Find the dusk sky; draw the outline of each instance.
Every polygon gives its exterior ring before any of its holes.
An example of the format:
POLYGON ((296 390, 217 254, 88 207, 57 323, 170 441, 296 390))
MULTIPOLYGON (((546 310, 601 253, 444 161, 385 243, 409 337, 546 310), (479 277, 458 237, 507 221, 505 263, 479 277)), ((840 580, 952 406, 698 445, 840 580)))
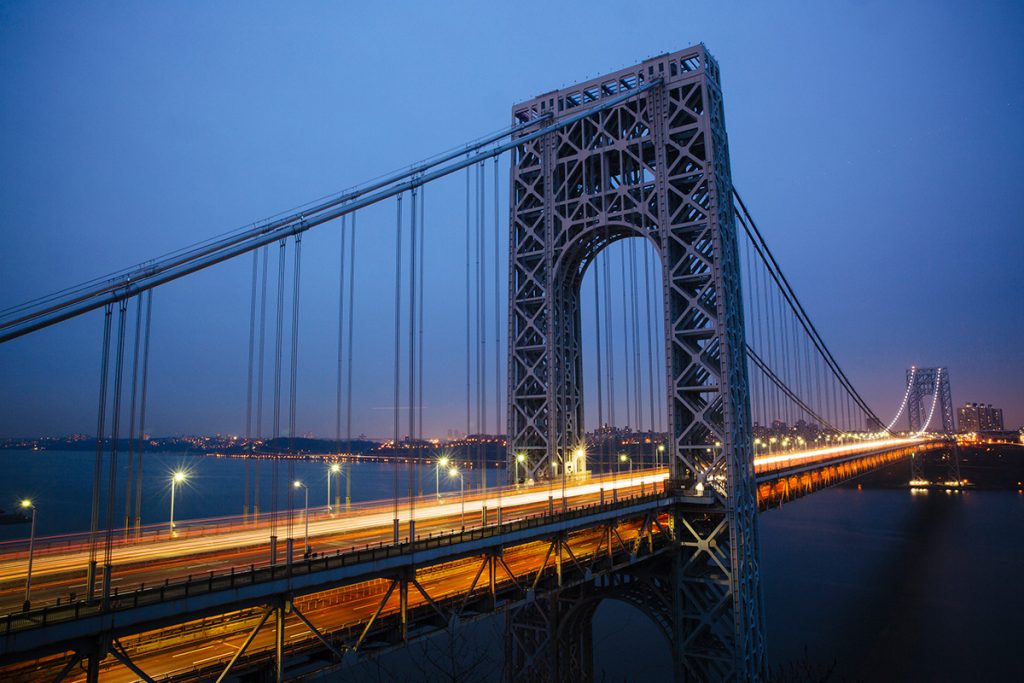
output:
MULTIPOLYGON (((1004 407, 1007 428, 1024 424, 1024 55, 1024 5, 1018 2, 735 3, 731 10, 710 2, 474 3, 0 3, 0 309, 103 275, 344 189, 508 125, 514 102, 703 41, 720 64, 734 180, 816 326, 861 394, 885 421, 896 412, 909 365, 949 367, 955 405, 974 400, 1004 407)), ((155 291, 149 426, 153 435, 244 431, 251 257, 247 256, 155 291)), ((102 314, 96 312, 0 346, 0 436, 94 434, 102 314)), ((465 428, 463 283, 464 175, 426 190, 426 435, 465 428)), ((356 431, 386 437, 391 429, 394 201, 358 215, 356 431)), ((334 434, 339 223, 310 231, 303 244, 298 433, 334 434)), ((502 196, 500 233, 506 238, 507 199, 502 196)), ((508 158, 504 158, 500 186, 507 193, 508 158)))

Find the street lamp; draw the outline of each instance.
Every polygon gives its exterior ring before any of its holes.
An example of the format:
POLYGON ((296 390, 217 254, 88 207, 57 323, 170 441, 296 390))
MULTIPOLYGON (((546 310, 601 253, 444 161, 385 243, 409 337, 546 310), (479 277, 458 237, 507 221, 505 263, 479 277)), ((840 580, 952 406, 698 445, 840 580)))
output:
POLYGON ((658 458, 657 462, 657 466, 660 467, 662 460, 664 456, 665 446, 664 444, 660 444, 657 448, 658 458))
POLYGON ((585 449, 581 447, 573 451, 573 466, 574 474, 578 475, 585 470, 585 449))
POLYGON ((173 473, 171 479, 170 519, 169 526, 169 530, 172 535, 174 534, 174 510, 176 489, 178 485, 185 482, 187 478, 186 472, 180 470, 173 473))
POLYGON ((460 481, 461 511, 461 525, 464 531, 465 525, 465 500, 464 477, 458 468, 453 466, 448 471, 449 477, 458 477, 460 481))
POLYGON ((520 464, 523 464, 525 470, 526 455, 523 453, 517 453, 515 459, 515 466, 516 478, 515 482, 518 487, 520 481, 519 476, 519 470, 520 464))
POLYGON ((621 463, 629 462, 629 478, 630 486, 632 485, 633 471, 633 466, 631 457, 624 453, 619 454, 620 470, 621 468, 621 463))
POLYGON ((441 468, 448 468, 451 459, 445 455, 441 455, 436 462, 435 467, 435 490, 437 499, 440 500, 441 496, 439 486, 439 472, 441 468))
POLYGON ((36 508, 30 499, 25 499, 20 502, 23 509, 31 509, 32 513, 31 520, 31 527, 28 551, 28 563, 23 610, 27 612, 30 607, 31 574, 32 572, 35 528, 36 522, 36 508))
POLYGON ((304 537, 304 557, 308 557, 310 553, 309 538, 309 518, 308 514, 309 510, 309 491, 308 487, 300 481, 295 481, 293 486, 297 489, 301 487, 304 491, 304 537))
MULTIPOLYGON (((332 477, 339 474, 341 470, 341 465, 337 463, 333 463, 328 467, 327 484, 327 508, 328 512, 332 512, 331 497, 331 481, 332 477)), ((340 487, 340 480, 339 482, 339 489, 340 487)))

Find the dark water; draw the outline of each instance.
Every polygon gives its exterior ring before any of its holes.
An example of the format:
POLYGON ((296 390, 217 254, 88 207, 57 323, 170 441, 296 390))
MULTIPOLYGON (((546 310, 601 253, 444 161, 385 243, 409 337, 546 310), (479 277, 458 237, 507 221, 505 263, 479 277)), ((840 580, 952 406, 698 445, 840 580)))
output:
MULTIPOLYGON (((1016 492, 920 493, 891 489, 850 488, 826 490, 760 516, 763 582, 767 614, 769 658, 773 666, 793 663, 823 672, 834 666, 832 681, 1024 681, 1024 496, 1016 492)), ((93 455, 88 453, 0 451, 0 507, 11 509, 23 495, 35 497, 40 534, 80 531, 88 527, 93 455)), ((147 455, 144 473, 144 522, 166 521, 169 510, 169 473, 181 467, 191 471, 188 485, 179 490, 176 501, 177 519, 238 514, 241 509, 244 460, 176 455, 147 455)), ((599 608, 593 624, 596 680, 643 681, 671 677, 670 658, 658 631, 645 615, 620 603, 606 602, 599 608)), ((393 483, 391 464, 369 463, 352 467, 354 501, 390 497, 393 483)), ((311 505, 326 502, 325 464, 321 462, 296 461, 295 477, 310 482, 311 505)), ((487 668, 500 678, 500 623, 477 627, 495 646, 487 668)), ((270 500, 270 462, 261 463, 261 498, 265 509, 270 500)), ((28 525, 0 526, 3 539, 27 535, 28 525)), ((434 490, 434 469, 421 466, 425 492, 434 490)), ((115 518, 123 514, 123 499, 118 497, 115 518)), ((279 464, 282 483, 286 480, 287 464, 279 464)), ((400 490, 406 490, 404 464, 400 490)), ((467 485, 477 474, 467 472, 467 485)))
MULTIPOLYGON (((31 498, 37 507, 37 534, 41 536, 87 531, 90 523, 94 453, 51 451, 0 451, 0 508, 12 511, 23 498, 31 498)), ((170 513, 170 474, 179 470, 188 472, 187 481, 178 487, 175 496, 175 520, 241 515, 244 496, 245 459, 199 456, 182 454, 146 454, 144 460, 142 518, 143 525, 168 521, 170 513)), ((391 498, 394 487, 394 466, 386 463, 369 462, 351 465, 353 502, 391 498)), ((310 507, 327 504, 327 466, 323 461, 294 460, 291 464, 295 478, 309 485, 310 507)), ((293 497, 293 507, 302 508, 303 492, 290 490, 289 463, 282 461, 278 463, 280 509, 286 509, 289 492, 293 497)), ((269 512, 272 498, 272 462, 247 461, 260 469, 260 508, 269 512)), ((124 460, 121 456, 114 505, 115 526, 122 524, 124 516, 124 460)), ((421 484, 425 493, 433 492, 435 485, 434 467, 428 465, 416 465, 416 490, 421 484)), ((29 535, 29 524, 0 525, 0 540, 23 538, 29 535)), ((408 489, 408 468, 404 463, 399 466, 399 489, 404 497, 408 489)), ((459 491, 459 479, 446 479, 443 474, 439 479, 441 490, 459 491)), ((478 471, 463 469, 467 490, 478 482, 478 471)), ((503 474, 503 470, 490 469, 487 478, 492 484, 503 474)), ((102 463, 102 489, 106 488, 109 460, 102 463)), ((106 519, 105 501, 101 507, 101 527, 106 519)), ((339 479, 335 476, 331 495, 334 499, 339 479)))
MULTIPOLYGON (((767 614, 769 659, 773 666, 791 663, 823 673, 834 665, 831 681, 1024 681, 1024 497, 1017 492, 913 493, 908 491, 840 488, 820 492, 760 516, 763 581, 767 614)), ((613 602, 600 607, 595 623, 594 644, 598 680, 641 681, 670 675, 670 659, 658 632, 642 613, 613 602)))

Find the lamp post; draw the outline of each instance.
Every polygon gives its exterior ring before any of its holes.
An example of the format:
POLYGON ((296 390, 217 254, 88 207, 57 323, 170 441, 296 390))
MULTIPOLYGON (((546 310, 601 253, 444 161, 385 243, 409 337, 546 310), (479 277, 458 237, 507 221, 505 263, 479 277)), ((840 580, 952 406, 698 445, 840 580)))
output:
MULTIPOLYGON (((630 486, 632 486, 633 470, 633 466, 631 457, 624 453, 620 453, 619 458, 620 464, 629 461, 629 480, 630 486)), ((621 464, 620 467, 621 470, 621 464)))
POLYGON ((447 456, 443 455, 438 458, 435 464, 435 490, 437 499, 440 501, 441 497, 439 486, 439 472, 441 468, 448 468, 451 459, 447 456))
POLYGON ((174 513, 175 497, 177 485, 185 482, 187 478, 185 472, 180 470, 173 473, 171 479, 170 519, 169 524, 169 532, 173 537, 175 524, 174 523, 174 513))
POLYGON ((464 477, 459 469, 455 467, 451 467, 448 471, 449 477, 458 477, 460 481, 461 512, 461 524, 463 531, 465 527, 465 500, 464 477))
POLYGON ((523 464, 525 470, 526 455, 523 453, 517 453, 515 459, 515 468, 516 476, 515 483, 517 487, 520 481, 519 476, 519 469, 521 464, 523 464))
MULTIPOLYGON (((328 468, 327 483, 327 509, 329 513, 333 511, 331 503, 331 481, 332 477, 339 474, 341 470, 340 464, 336 463, 332 463, 328 468)), ((340 480, 339 482, 339 489, 340 487, 340 480)))
POLYGON ((302 488, 304 491, 304 557, 308 557, 310 553, 309 538, 309 518, 308 514, 309 510, 309 491, 308 487, 300 481, 294 481, 294 488, 302 488))
POLYGON ((664 456, 665 446, 664 444, 660 444, 657 448, 658 458, 657 462, 657 466, 660 467, 662 463, 662 460, 664 456))
POLYGON ((27 612, 30 607, 31 575, 33 562, 34 540, 36 521, 36 508, 30 499, 21 500, 21 507, 24 509, 31 509, 31 526, 28 553, 28 563, 23 610, 27 612))

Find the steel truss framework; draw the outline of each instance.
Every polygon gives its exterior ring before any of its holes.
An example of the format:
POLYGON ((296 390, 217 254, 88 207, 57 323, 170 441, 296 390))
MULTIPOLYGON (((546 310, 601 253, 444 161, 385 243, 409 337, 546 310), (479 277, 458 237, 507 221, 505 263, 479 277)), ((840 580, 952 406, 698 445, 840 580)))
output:
MULTIPOLYGON (((671 496, 661 492, 649 492, 629 499, 549 515, 536 520, 537 534, 526 533, 523 543, 506 545, 507 535, 466 532, 472 550, 459 551, 459 540, 432 562, 415 562, 411 547, 392 557, 410 560, 389 571, 379 571, 380 561, 365 563, 366 573, 351 583, 329 581, 308 594, 291 583, 292 589, 237 603, 236 611, 210 610, 198 622, 169 617, 160 628, 123 626, 86 640, 70 640, 35 654, 62 652, 69 643, 75 647, 65 658, 48 661, 60 681, 79 663, 87 668, 87 680, 97 680, 101 674, 100 662, 109 654, 143 680, 153 680, 129 657, 158 648, 161 641, 187 645, 189 636, 201 638, 229 627, 225 637, 245 636, 229 661, 202 666, 176 680, 220 680, 269 671, 273 680, 289 678, 288 670, 316 670, 320 675, 445 632, 451 633, 458 625, 505 611, 528 609, 567 589, 578 588, 611 575, 631 571, 670 549, 671 530, 668 518, 671 496), (341 606, 354 598, 375 595, 375 610, 348 623, 327 628, 317 623, 312 613, 326 605, 341 606), (441 587, 455 565, 463 567, 473 579, 455 593, 441 587), (304 627, 303 638, 284 640, 285 625, 298 622, 304 627), (260 633, 273 630, 273 645, 255 648, 254 641, 260 633)), ((309 576, 317 561, 294 566, 300 576, 309 576)), ((445 539, 420 543, 419 556, 445 539)), ((4 672, 16 676, 20 670, 8 669, 4 672)))
POLYGON ((731 178, 718 66, 702 44, 515 106, 513 113, 517 122, 551 114, 556 121, 589 104, 655 83, 648 91, 544 136, 522 143, 513 152, 511 176, 509 319, 509 473, 517 456, 526 457, 530 478, 545 479, 564 473, 570 454, 583 444, 583 400, 579 292, 584 272, 600 250, 616 240, 639 236, 651 241, 661 256, 672 485, 703 503, 674 511, 673 526, 680 531, 679 559, 666 565, 663 587, 673 605, 675 678, 702 680, 756 680, 763 674, 765 658, 749 404, 735 222, 731 200, 731 178))

